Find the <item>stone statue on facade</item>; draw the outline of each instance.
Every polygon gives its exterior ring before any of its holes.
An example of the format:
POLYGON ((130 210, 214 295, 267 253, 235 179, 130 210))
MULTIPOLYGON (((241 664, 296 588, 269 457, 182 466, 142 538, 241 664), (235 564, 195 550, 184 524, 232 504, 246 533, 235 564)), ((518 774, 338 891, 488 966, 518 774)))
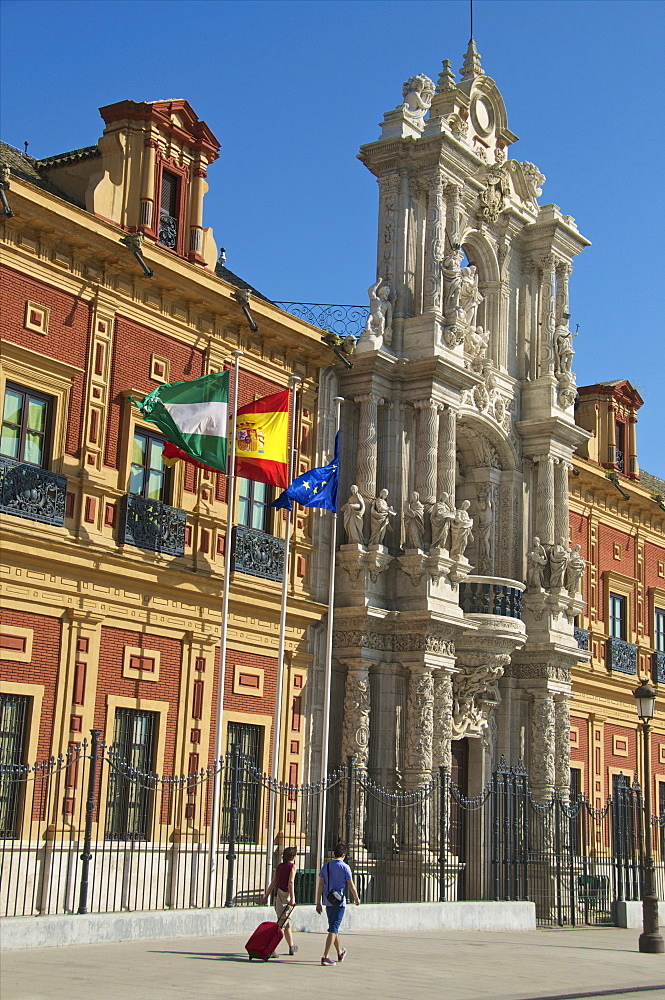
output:
POLYGON ((470 328, 465 335, 464 347, 466 352, 471 356, 473 360, 478 360, 485 357, 489 341, 490 334, 489 331, 484 330, 482 326, 477 326, 474 328, 470 328))
POLYGON ((531 548, 527 555, 527 567, 526 582, 527 590, 535 590, 544 588, 544 576, 545 570, 548 560, 547 553, 538 536, 534 536, 531 548))
POLYGON ((371 533, 369 543, 371 545, 381 545, 390 522, 390 518, 396 514, 396 511, 391 508, 386 499, 388 495, 388 490, 383 488, 375 499, 372 505, 370 514, 371 520, 371 533))
POLYGON ((491 539, 493 523, 493 507, 488 490, 482 490, 478 496, 478 516, 477 520, 478 526, 478 553, 479 573, 484 574, 490 574, 492 569, 492 560, 491 539))
POLYGON ((473 526, 473 520, 468 513, 470 505, 470 501, 464 499, 460 508, 456 510, 454 519, 451 526, 452 541, 450 551, 450 555, 452 559, 458 560, 463 557, 466 547, 473 538, 472 530, 473 526))
POLYGON ((366 507, 364 499, 360 494, 357 485, 352 485, 350 489, 350 495, 348 500, 342 507, 344 526, 348 542, 363 545, 363 520, 366 507))
POLYGON ((459 247, 455 247, 447 254, 442 263, 442 274, 445 281, 445 291, 443 309, 446 325, 454 325, 463 319, 463 311, 460 304, 462 283, 461 262, 464 258, 464 251, 459 247))
POLYGON ((415 124, 422 121, 425 114, 430 108, 435 91, 434 82, 424 74, 417 74, 404 83, 402 91, 404 101, 402 108, 404 115, 415 124))
POLYGON ((392 339, 392 327, 393 311, 391 289, 389 284, 385 282, 382 277, 377 282, 371 285, 368 290, 368 294, 370 302, 370 310, 366 325, 360 343, 365 349, 380 349, 383 345, 390 346, 392 339))
POLYGON ((419 493, 414 491, 411 495, 411 499, 405 508, 404 517, 406 541, 406 548, 417 549, 422 549, 424 544, 424 506, 420 500, 419 493))
POLYGON ((443 493, 441 499, 435 503, 430 519, 432 536, 431 541, 432 548, 450 549, 450 539, 451 525, 455 518, 455 508, 450 502, 450 498, 448 493, 443 493))
POLYGON ((570 551, 566 567, 565 578, 565 582, 566 588, 572 597, 581 592, 581 584, 587 563, 581 553, 581 546, 577 543, 570 551))
POLYGON ((571 334, 566 323, 561 323, 556 327, 554 335, 554 349, 556 369, 556 373, 570 373, 572 366, 572 360, 575 353, 572 346, 572 340, 578 334, 571 334))
POLYGON ((565 580, 567 566, 570 554, 570 550, 565 546, 563 538, 559 538, 552 547, 549 554, 550 576, 550 589, 563 589, 565 580))
POLYGON ((475 330, 478 307, 483 300, 483 296, 480 295, 478 287, 478 275, 476 265, 470 264, 461 269, 460 305, 463 315, 463 319, 466 329, 475 330))

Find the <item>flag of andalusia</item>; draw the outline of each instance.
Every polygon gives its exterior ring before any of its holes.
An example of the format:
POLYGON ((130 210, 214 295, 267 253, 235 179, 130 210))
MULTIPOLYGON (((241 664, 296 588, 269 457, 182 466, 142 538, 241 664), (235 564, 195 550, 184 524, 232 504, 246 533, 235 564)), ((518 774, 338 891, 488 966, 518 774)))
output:
POLYGON ((190 381, 182 381, 160 386, 136 403, 146 420, 157 425, 167 439, 196 461, 223 472, 227 473, 229 371, 215 373, 190 381))

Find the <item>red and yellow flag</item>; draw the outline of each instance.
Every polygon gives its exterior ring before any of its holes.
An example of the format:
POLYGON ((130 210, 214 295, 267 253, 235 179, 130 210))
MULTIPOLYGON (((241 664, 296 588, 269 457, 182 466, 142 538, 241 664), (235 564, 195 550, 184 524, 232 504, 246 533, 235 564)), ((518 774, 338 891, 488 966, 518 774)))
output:
POLYGON ((255 481, 285 488, 288 484, 288 445, 289 389, 257 400, 238 409, 236 428, 236 456, 235 469, 236 475, 255 481))

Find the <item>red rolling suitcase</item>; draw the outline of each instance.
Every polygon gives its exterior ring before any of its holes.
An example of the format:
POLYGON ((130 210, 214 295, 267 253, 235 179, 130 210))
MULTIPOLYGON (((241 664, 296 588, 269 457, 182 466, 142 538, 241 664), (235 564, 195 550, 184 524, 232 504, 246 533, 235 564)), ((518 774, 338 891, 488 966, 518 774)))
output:
POLYGON ((282 913, 278 921, 265 921, 258 926, 245 945, 250 962, 253 958, 268 961, 283 938, 283 926, 289 918, 294 907, 288 905, 282 913))

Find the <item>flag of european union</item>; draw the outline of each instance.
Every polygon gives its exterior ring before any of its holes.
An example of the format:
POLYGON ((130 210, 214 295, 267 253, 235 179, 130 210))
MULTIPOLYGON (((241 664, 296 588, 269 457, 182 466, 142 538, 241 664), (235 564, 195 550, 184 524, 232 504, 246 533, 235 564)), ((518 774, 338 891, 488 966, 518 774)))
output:
POLYGON ((274 507, 292 510, 292 502, 308 507, 318 507, 336 512, 337 508, 338 477, 339 471, 339 432, 335 440, 335 451, 333 460, 329 465, 308 471, 294 479, 287 489, 270 505, 274 507))

